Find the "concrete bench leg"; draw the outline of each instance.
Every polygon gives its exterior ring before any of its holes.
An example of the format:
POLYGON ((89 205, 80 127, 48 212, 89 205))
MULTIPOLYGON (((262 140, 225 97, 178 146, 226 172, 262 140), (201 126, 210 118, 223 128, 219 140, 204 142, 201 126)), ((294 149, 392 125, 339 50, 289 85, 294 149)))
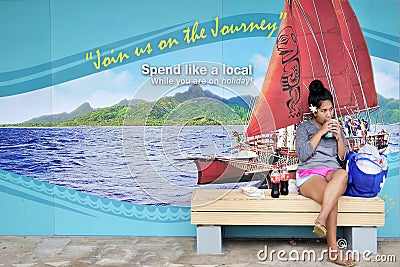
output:
POLYGON ((377 253, 377 227, 344 227, 344 235, 348 245, 348 249, 362 253, 367 250, 373 253, 377 253))
POLYGON ((222 252, 222 245, 221 226, 197 226, 197 253, 200 254, 221 254, 222 252))

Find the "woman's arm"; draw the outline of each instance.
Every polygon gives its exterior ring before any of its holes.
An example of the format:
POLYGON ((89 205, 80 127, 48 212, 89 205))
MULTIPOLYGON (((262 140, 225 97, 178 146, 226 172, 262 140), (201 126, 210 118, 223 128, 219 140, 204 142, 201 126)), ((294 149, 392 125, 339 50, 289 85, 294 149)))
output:
POLYGON ((348 147, 346 146, 345 139, 345 135, 342 129, 340 134, 341 138, 340 137, 341 141, 337 139, 338 145, 338 158, 339 162, 341 165, 345 163, 347 157, 348 151, 348 147))
POLYGON ((309 134, 307 130, 307 127, 306 122, 302 122, 304 123, 301 123, 296 131, 296 149, 297 155, 300 161, 304 162, 306 161, 313 156, 316 148, 322 136, 318 131, 314 136, 312 136, 309 140, 309 134))
POLYGON ((343 134, 339 134, 337 139, 338 149, 338 156, 341 161, 344 161, 347 152, 344 144, 344 139, 342 135, 343 134))
POLYGON ((347 151, 345 144, 345 137, 342 129, 338 121, 334 120, 333 119, 330 123, 330 131, 332 131, 333 132, 335 137, 337 140, 337 145, 338 149, 337 153, 338 153, 339 160, 343 162, 344 161, 346 157, 347 151))
POLYGON ((310 140, 311 145, 312 145, 314 151, 316 149, 321 139, 327 132, 322 129, 322 128, 321 126, 320 130, 313 135, 310 140))

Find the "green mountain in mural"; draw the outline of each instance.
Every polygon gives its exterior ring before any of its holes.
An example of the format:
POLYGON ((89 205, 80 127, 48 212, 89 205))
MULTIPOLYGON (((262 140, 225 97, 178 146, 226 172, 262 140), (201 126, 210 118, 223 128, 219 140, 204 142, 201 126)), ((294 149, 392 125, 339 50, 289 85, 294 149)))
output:
POLYGON ((69 113, 64 112, 64 113, 57 114, 51 115, 46 115, 31 119, 25 122, 28 123, 41 123, 60 122, 70 120, 71 120, 84 114, 94 111, 94 110, 90 105, 89 103, 85 102, 73 111, 69 113))
MULTIPOLYGON (((248 96, 235 97, 228 99, 223 98, 207 90, 203 90, 199 85, 191 85, 186 92, 177 93, 173 96, 162 97, 157 102, 150 102, 143 100, 136 99, 132 100, 122 100, 114 106, 98 109, 93 109, 89 103, 84 103, 72 112, 42 116, 17 125, 18 126, 94 126, 149 125, 219 125, 242 125, 246 124, 246 118, 249 114, 249 107, 248 103, 254 101, 254 97, 248 96)), ((381 107, 379 110, 372 113, 372 123, 379 123, 383 122, 388 124, 400 122, 400 100, 396 99, 388 99, 378 95, 378 100, 381 107)))
POLYGON ((382 96, 378 94, 378 102, 381 108, 377 111, 376 112, 375 120, 373 115, 373 123, 385 123, 389 124, 396 123, 400 122, 400 100, 392 98, 385 98, 382 96))
POLYGON ((64 113, 51 115, 47 115, 32 119, 17 126, 46 126, 50 127, 59 126, 107 126, 136 125, 192 125, 245 124, 245 119, 248 115, 249 109, 248 102, 252 100, 252 96, 239 97, 235 97, 228 99, 222 98, 206 90, 204 90, 198 85, 191 85, 186 92, 177 93, 173 96, 162 97, 157 102, 151 102, 135 99, 130 101, 125 99, 113 106, 94 110, 88 103, 84 103, 75 110, 70 113, 64 113))
POLYGON ((244 100, 239 101, 237 97, 226 100, 206 90, 204 90, 198 85, 191 85, 187 91, 181 93, 177 93, 171 97, 164 97, 155 102, 141 102, 127 107, 124 125, 208 125, 245 124, 245 119, 249 111, 247 102, 244 100))

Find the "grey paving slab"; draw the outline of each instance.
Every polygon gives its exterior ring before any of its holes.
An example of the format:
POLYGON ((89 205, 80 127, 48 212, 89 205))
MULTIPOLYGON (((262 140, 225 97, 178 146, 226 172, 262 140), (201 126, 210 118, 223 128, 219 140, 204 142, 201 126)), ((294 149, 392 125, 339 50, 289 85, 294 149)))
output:
MULTIPOLYGON (((84 237, 70 236, 66 237, 14 236, 0 236, 0 267, 6 266, 19 267, 36 267, 97 266, 161 266, 172 267, 193 266, 200 267, 223 266, 237 267, 262 266, 337 266, 326 262, 326 257, 322 260, 318 260, 326 247, 325 241, 317 239, 296 239, 296 245, 291 245, 288 239, 223 239, 222 253, 217 255, 202 255, 196 253, 196 239, 192 237, 84 237), (315 251, 315 259, 304 258, 309 254, 303 254, 305 252, 315 251)), ((361 256, 358 266, 400 266, 400 239, 387 239, 378 241, 378 253, 369 255, 366 259, 361 256)))

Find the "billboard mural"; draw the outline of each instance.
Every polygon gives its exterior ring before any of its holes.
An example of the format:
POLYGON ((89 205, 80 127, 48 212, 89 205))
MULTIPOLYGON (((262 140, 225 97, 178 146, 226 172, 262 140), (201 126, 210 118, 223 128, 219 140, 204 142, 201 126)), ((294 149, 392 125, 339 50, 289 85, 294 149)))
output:
MULTIPOLYGON (((204 157, 226 157, 235 155, 236 142, 243 136, 231 133, 245 133, 255 104, 261 92, 274 49, 280 50, 281 59, 289 57, 297 40, 283 38, 291 35, 288 29, 280 33, 280 25, 288 20, 283 0, 253 0, 242 2, 232 0, 172 1, 154 1, 142 5, 134 1, 27 0, 28 1, 0 1, 0 33, 3 38, 0 46, 0 196, 2 220, 0 224, 0 234, 81 235, 195 235, 195 228, 190 223, 190 198, 194 189, 199 187, 236 188, 244 183, 258 184, 257 179, 246 182, 199 184, 197 166, 190 160, 177 160, 204 157)), ((370 55, 380 109, 368 115, 370 134, 384 130, 392 135, 385 153, 389 163, 389 171, 384 187, 379 196, 386 201, 386 226, 378 230, 379 237, 399 237, 399 118, 399 2, 394 0, 381 1, 375 0, 361 1, 349 0, 356 15, 370 55)), ((291 92, 297 60, 288 62, 284 84, 278 84, 291 92)), ((291 100, 300 98, 293 88, 291 100)), ((307 110, 296 109, 296 117, 307 110)), ((362 119, 355 113, 343 114, 362 119)))

